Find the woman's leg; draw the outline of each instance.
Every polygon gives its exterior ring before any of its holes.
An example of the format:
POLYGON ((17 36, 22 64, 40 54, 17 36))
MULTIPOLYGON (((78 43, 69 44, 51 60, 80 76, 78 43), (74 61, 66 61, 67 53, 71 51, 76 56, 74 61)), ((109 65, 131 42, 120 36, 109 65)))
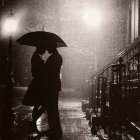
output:
POLYGON ((31 125, 30 128, 31 126, 31 131, 33 131, 39 133, 38 128, 37 130, 36 122, 38 118, 36 117, 37 115, 37 113, 40 107, 38 104, 36 107, 35 105, 32 113, 32 121, 30 125, 31 125))
POLYGON ((38 104, 36 107, 35 105, 32 113, 32 118, 34 123, 36 123, 36 122, 38 118, 36 117, 39 109, 40 107, 38 104))
POLYGON ((33 119, 34 121, 38 121, 37 120, 46 110, 46 106, 43 105, 39 107, 37 111, 36 109, 35 112, 33 116, 34 116, 33 119))

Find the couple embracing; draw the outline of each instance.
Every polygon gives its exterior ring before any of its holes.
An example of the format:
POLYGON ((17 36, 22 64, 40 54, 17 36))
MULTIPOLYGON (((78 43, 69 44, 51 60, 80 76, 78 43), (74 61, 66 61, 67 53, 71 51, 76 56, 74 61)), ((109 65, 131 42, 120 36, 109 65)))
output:
POLYGON ((46 134, 49 139, 50 140, 60 140, 62 137, 62 133, 59 115, 58 105, 58 101, 59 91, 61 90, 60 71, 62 63, 62 58, 56 48, 57 48, 57 44, 53 42, 49 43, 41 44, 36 45, 36 49, 31 59, 31 70, 33 78, 27 90, 23 100, 23 104, 31 106, 35 106, 34 107, 32 114, 32 121, 30 125, 30 129, 31 131, 39 134, 44 133, 46 134), (38 119, 45 111, 47 111, 49 128, 46 132, 41 132, 37 129, 36 122, 38 119), (45 64, 41 56, 45 53, 46 49, 50 55, 46 61, 45 64))

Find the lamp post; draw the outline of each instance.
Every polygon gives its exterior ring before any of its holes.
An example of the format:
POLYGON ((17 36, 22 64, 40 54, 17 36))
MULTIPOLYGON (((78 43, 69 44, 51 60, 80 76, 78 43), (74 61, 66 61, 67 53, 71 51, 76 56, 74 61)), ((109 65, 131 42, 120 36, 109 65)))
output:
POLYGON ((3 124, 3 140, 12 139, 13 137, 13 133, 12 129, 14 121, 13 119, 14 119, 13 111, 12 106, 12 101, 13 85, 12 64, 12 45, 13 35, 16 30, 17 26, 17 22, 12 11, 11 9, 11 11, 7 17, 4 23, 4 28, 3 26, 4 34, 5 32, 8 36, 9 41, 8 48, 8 55, 7 59, 8 63, 7 71, 6 88, 6 102, 5 104, 6 108, 4 113, 3 124))

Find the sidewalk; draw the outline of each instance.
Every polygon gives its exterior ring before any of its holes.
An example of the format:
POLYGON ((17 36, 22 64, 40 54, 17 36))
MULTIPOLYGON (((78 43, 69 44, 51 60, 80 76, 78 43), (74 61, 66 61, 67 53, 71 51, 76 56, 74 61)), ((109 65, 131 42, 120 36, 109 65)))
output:
MULTIPOLYGON (((90 129, 88 125, 88 121, 85 118, 85 114, 82 112, 81 107, 81 102, 80 100, 72 99, 60 99, 59 104, 60 115, 62 128, 63 132, 63 140, 98 140, 98 138, 91 135, 90 129)), ((29 126, 29 122, 31 119, 31 113, 33 108, 21 105, 18 105, 18 106, 14 108, 16 117, 15 122, 14 133, 15 131, 16 140, 33 140, 31 139, 40 140, 47 140, 47 137, 37 138, 29 137, 28 131, 29 126)), ((48 128, 47 119, 47 113, 41 116, 41 117, 37 122, 37 126, 40 131, 43 131, 47 129, 48 128)))

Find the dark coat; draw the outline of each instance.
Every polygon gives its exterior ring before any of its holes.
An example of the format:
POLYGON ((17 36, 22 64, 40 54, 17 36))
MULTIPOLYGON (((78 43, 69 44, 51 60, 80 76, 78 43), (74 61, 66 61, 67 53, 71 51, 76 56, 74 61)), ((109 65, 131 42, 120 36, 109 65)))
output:
POLYGON ((32 77, 36 79, 42 79, 43 77, 44 68, 44 64, 43 60, 42 60, 40 55, 36 52, 35 52, 32 57, 31 60, 31 69, 32 77))
POLYGON ((42 60, 40 55, 36 52, 35 52, 32 57, 31 60, 31 70, 33 78, 29 85, 24 97, 23 102, 24 105, 35 106, 33 105, 38 105, 42 104, 42 98, 44 94, 45 91, 44 88, 43 76, 44 72, 44 62, 42 60))
POLYGON ((60 91, 61 89, 61 84, 60 75, 60 71, 62 63, 62 58, 60 54, 59 54, 57 50, 55 52, 51 54, 51 55, 47 60, 45 64, 45 70, 44 74, 45 78, 44 76, 45 82, 45 86, 47 90, 51 90, 60 91))

